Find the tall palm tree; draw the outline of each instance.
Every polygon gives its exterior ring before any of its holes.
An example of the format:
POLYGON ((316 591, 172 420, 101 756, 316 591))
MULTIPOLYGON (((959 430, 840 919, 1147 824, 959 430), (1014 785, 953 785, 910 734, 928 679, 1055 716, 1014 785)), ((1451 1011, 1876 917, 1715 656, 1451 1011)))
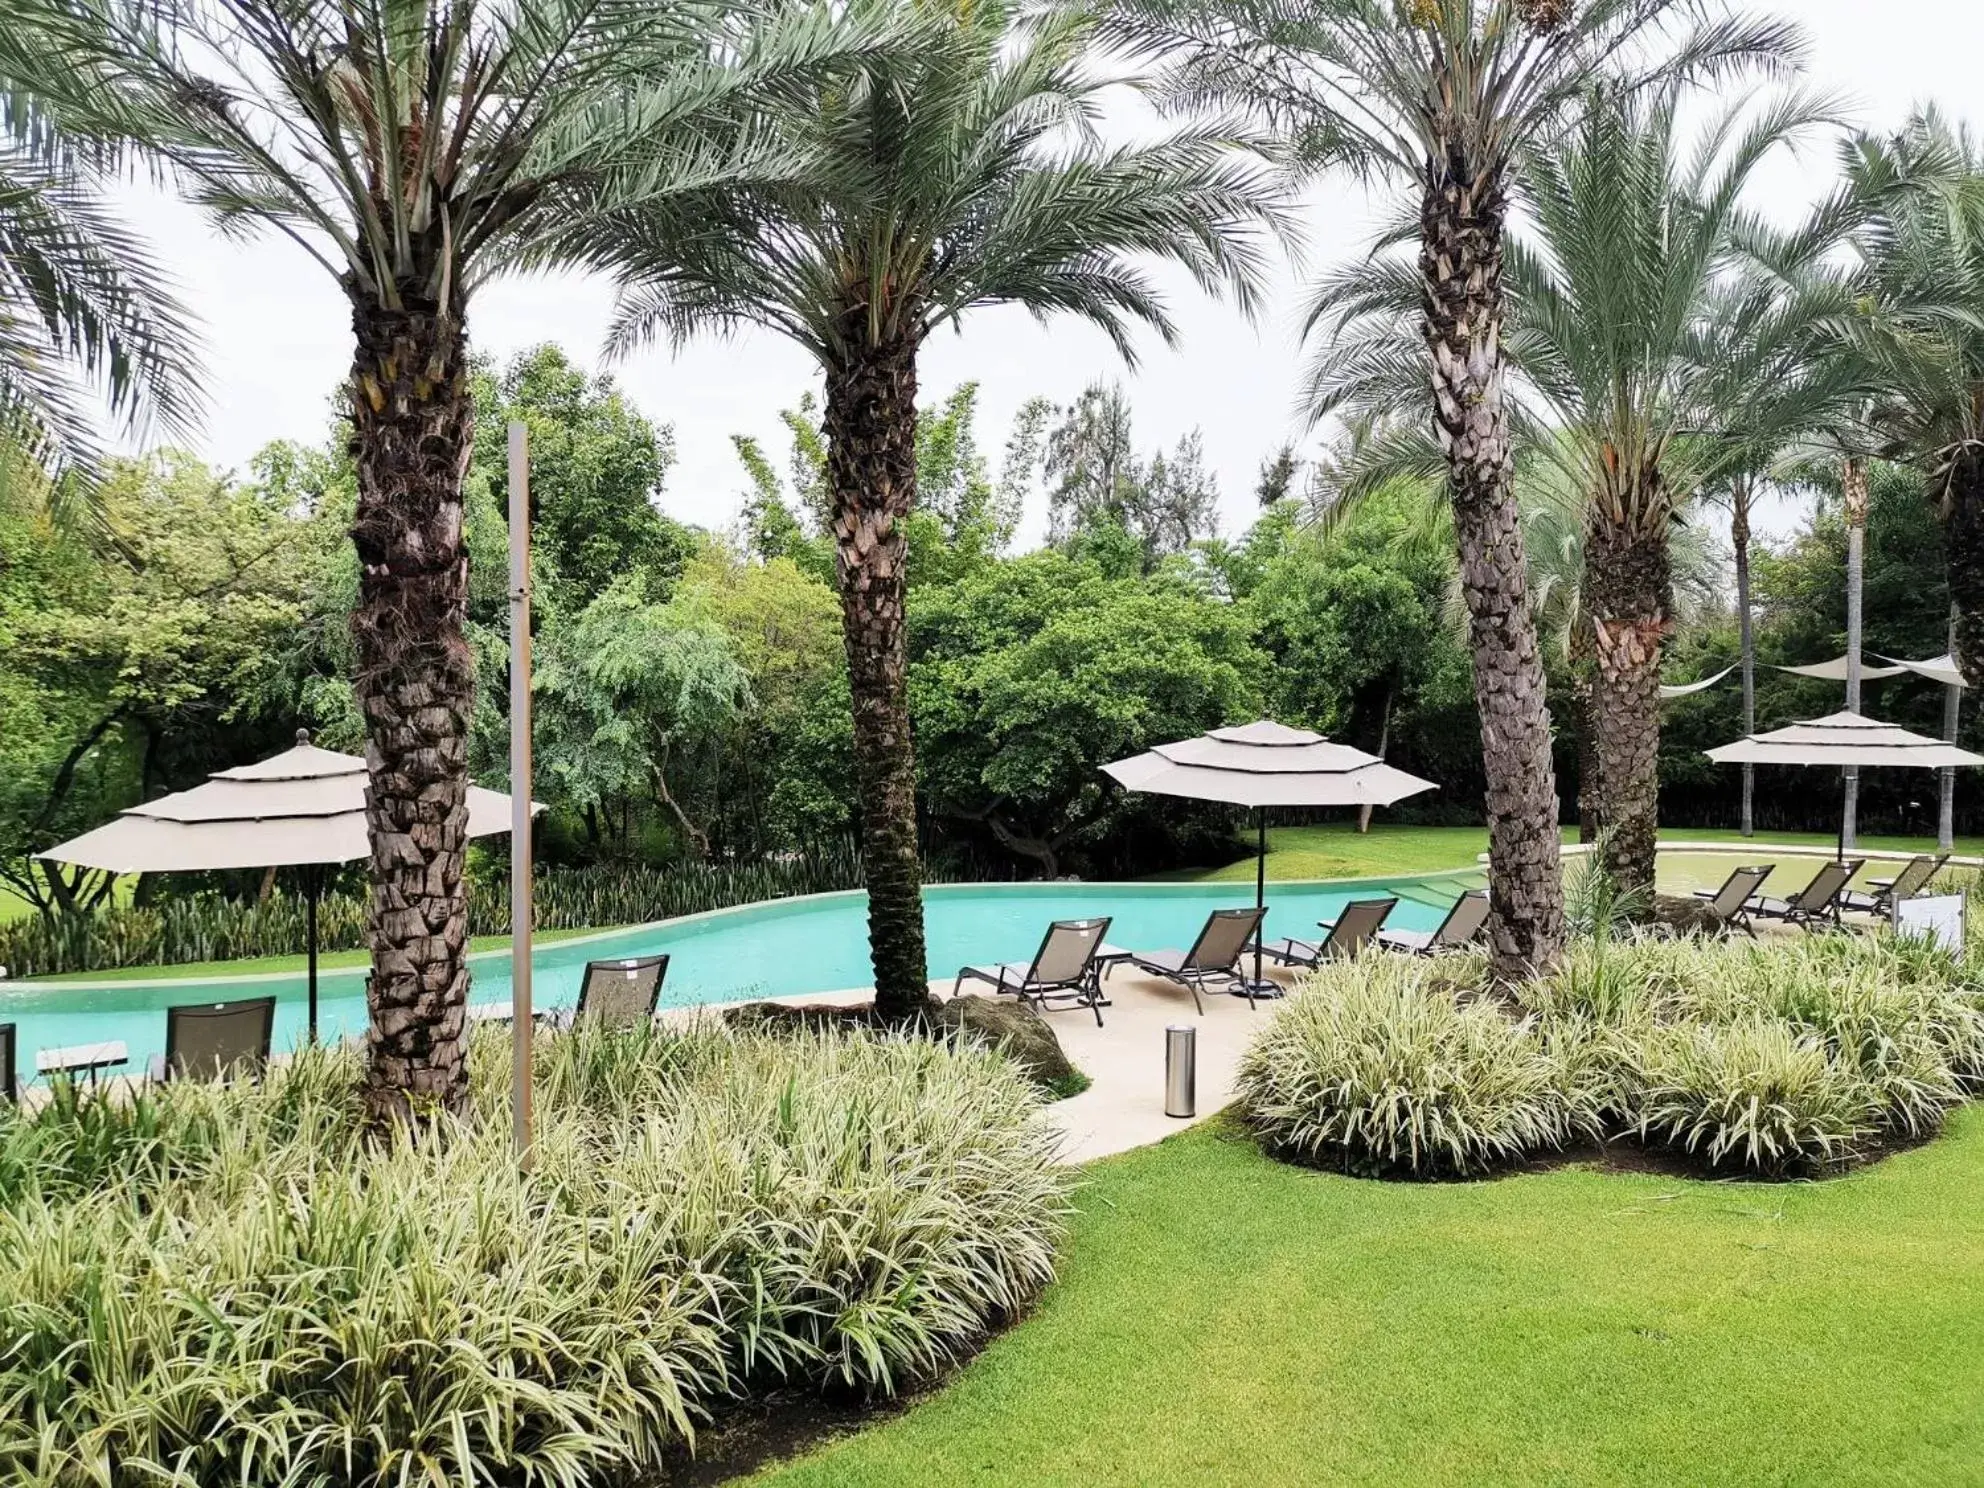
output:
POLYGON ((350 305, 353 351, 347 406, 359 489, 352 534, 361 570, 354 622, 357 697, 367 724, 372 893, 367 1102, 380 1117, 460 1105, 466 1094, 466 752, 476 678, 464 628, 468 581, 462 491, 473 431, 465 325, 474 291, 550 226, 572 227, 581 189, 643 201, 705 193, 743 171, 774 168, 742 123, 757 92, 832 57, 842 35, 823 11, 778 10, 775 20, 718 0, 652 4, 607 0, 22 0, 44 41, 37 81, 68 122, 151 153, 227 231, 276 230, 337 281, 350 305))
POLYGON ((62 522, 102 515, 89 500, 99 431, 88 407, 99 391, 112 416, 133 433, 155 424, 174 434, 187 430, 200 410, 191 357, 192 327, 144 244, 106 209, 103 192, 106 170, 116 162, 66 136, 36 94, 40 40, 24 15, 0 30, 0 498, 33 497, 62 522))
POLYGON ((760 194, 733 214, 706 217, 687 254, 653 252, 652 243, 682 236, 650 212, 625 213, 617 231, 590 236, 591 256, 626 282, 618 346, 752 323, 772 328, 808 351, 824 372, 829 481, 851 689, 862 843, 879 1014, 911 1017, 927 999, 913 757, 904 676, 904 519, 914 503, 917 359, 926 338, 980 305, 1021 304, 1040 317, 1066 313, 1101 327, 1129 359, 1133 323, 1174 334, 1162 297, 1133 258, 1152 257, 1179 263, 1204 287, 1229 289, 1251 307, 1263 266, 1256 229, 1280 225, 1267 173, 1217 128, 1189 129, 1146 144, 1108 149, 1092 133, 1110 78, 1093 67, 1093 22, 1066 11, 1026 17, 998 2, 933 12, 927 33, 866 63, 852 83, 826 88, 775 124, 814 168, 804 182, 760 194))
POLYGON ((1841 349, 1863 374, 1871 398, 1868 421, 1878 454, 1918 468, 1943 523, 1958 659, 1970 687, 1984 686, 1984 146, 1966 130, 1928 109, 1892 135, 1851 140, 1843 153, 1852 197, 1864 215, 1853 235, 1858 314, 1839 318, 1841 349))
MULTIPOLYGON (((1670 539, 1683 507, 1759 445, 1781 440, 1809 416, 1800 397, 1755 395, 1812 345, 1819 307, 1751 266, 1767 252, 1780 275, 1797 255, 1815 252, 1802 235, 1776 233, 1743 210, 1744 187, 1773 149, 1828 116, 1824 102, 1794 97, 1724 112, 1690 151, 1677 139, 1678 94, 1667 88, 1626 96, 1596 95, 1571 131, 1529 158, 1523 184, 1528 223, 1506 246, 1517 427, 1536 430, 1525 446, 1555 465, 1583 511, 1582 576, 1571 654, 1588 683, 1589 795, 1612 874, 1631 890, 1651 889, 1657 832, 1660 662, 1663 637, 1673 621, 1670 539)), ((1316 406, 1396 409, 1417 395, 1392 348, 1417 313, 1415 288, 1399 260, 1379 258, 1330 276, 1318 300, 1341 334, 1315 365, 1316 406)))
POLYGON ((1556 797, 1543 669, 1527 601, 1521 533, 1512 490, 1513 454, 1506 397, 1502 270, 1511 176, 1519 152, 1554 137, 1586 87, 1608 76, 1629 92, 1660 76, 1708 74, 1740 64, 1782 62, 1795 51, 1795 32, 1782 23, 1715 18, 1687 28, 1674 23, 1714 8, 1668 0, 1169 0, 1129 0, 1120 27, 1177 61, 1183 101, 1240 100, 1278 125, 1301 162, 1410 185, 1416 196, 1419 377, 1432 377, 1432 419, 1444 454, 1469 614, 1477 700, 1482 721, 1490 839, 1491 953, 1498 975, 1519 977, 1555 962, 1564 934, 1556 797))

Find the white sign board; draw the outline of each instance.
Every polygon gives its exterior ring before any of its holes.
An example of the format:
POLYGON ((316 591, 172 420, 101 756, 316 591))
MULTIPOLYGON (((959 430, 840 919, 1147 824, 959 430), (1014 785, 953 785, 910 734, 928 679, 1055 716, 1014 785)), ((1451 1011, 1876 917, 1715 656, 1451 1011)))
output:
POLYGON ((1954 955, 1962 955, 1965 942, 1965 896, 1958 895, 1924 896, 1896 901, 1893 907, 1893 924, 1897 934, 1924 937, 1954 955))

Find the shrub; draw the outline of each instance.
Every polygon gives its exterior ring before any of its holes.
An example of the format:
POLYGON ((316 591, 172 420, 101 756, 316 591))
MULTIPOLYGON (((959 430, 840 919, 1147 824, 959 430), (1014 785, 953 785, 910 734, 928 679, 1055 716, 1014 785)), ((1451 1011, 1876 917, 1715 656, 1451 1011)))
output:
POLYGON ((1066 1209, 1065 1181, 1024 1080, 993 1054, 854 1034, 766 1038, 705 1027, 622 1036, 591 1029, 542 1041, 535 1166, 520 1174, 508 1148, 504 1039, 477 1039, 472 1115, 375 1149, 359 1124, 353 1054, 310 1050, 257 1086, 173 1085, 134 1103, 90 1096, 0 1123, 0 1478, 9 1483, 583 1482, 654 1473, 661 1453, 732 1397, 767 1383, 888 1393, 954 1359, 1047 1282, 1066 1209))
POLYGON ((1748 1168, 1774 1176, 1842 1163, 1876 1127, 1880 1094, 1850 1063, 1833 1058, 1823 1038, 1767 1016, 1747 1016, 1729 1024, 1681 1024, 1645 1032, 1639 1046, 1640 1132, 1719 1166, 1733 1158, 1748 1168))
POLYGON ((1463 1176, 1597 1132, 1602 1094, 1586 1081, 1584 1053, 1551 1041, 1533 1018, 1513 1019, 1487 1001, 1460 1002, 1434 982, 1434 966, 1378 953, 1321 970, 1251 1047, 1241 1066, 1237 1091, 1244 1116, 1270 1145, 1303 1160, 1367 1172, 1402 1171, 1417 1176, 1463 1176))

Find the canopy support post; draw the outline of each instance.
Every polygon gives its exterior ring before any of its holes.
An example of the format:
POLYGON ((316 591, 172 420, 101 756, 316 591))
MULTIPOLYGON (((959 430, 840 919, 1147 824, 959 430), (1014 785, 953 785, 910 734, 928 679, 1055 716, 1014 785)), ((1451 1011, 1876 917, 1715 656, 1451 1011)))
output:
POLYGON ((1265 931, 1264 913, 1265 905, 1265 860, 1266 848, 1265 825, 1265 808, 1256 807, 1257 829, 1257 910, 1263 912, 1256 925, 1254 978, 1257 988, 1264 983, 1263 962, 1265 931))
POLYGON ((533 1117, 532 1082, 533 1006, 531 972, 533 897, 531 813, 532 751, 530 600, 530 514, 528 484, 528 440, 526 424, 513 420, 508 427, 510 578, 509 607, 510 637, 511 894, 512 940, 513 1141, 518 1166, 527 1172, 532 1165, 533 1117))
POLYGON ((319 989, 319 905, 321 868, 314 863, 303 868, 306 918, 307 965, 307 1039, 313 1047, 318 1041, 319 989))

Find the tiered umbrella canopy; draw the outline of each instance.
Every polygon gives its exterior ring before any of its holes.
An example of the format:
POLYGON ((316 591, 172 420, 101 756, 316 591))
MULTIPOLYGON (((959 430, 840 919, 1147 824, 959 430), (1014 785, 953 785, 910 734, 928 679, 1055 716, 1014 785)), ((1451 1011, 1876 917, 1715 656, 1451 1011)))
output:
MULTIPOLYGON (((337 864, 365 857, 369 852, 365 820, 367 766, 363 758, 312 746, 306 731, 299 731, 295 747, 264 761, 218 772, 199 786, 130 808, 112 821, 37 856, 117 873, 200 871, 337 864)), ((506 795, 471 786, 468 792, 468 836, 498 835, 511 829, 511 799, 506 795)), ((309 927, 309 1028, 314 1039, 317 1019, 317 874, 305 877, 309 927)))
MULTIPOLYGON (((1263 719, 1247 725, 1217 729, 1205 735, 1155 747, 1148 752, 1101 767, 1125 789, 1249 807, 1255 811, 1258 838, 1257 908, 1265 908, 1265 810, 1272 807, 1385 806, 1437 786, 1386 764, 1382 759, 1312 732, 1263 719)), ((1259 939, 1257 935, 1255 981, 1261 982, 1259 939)))

